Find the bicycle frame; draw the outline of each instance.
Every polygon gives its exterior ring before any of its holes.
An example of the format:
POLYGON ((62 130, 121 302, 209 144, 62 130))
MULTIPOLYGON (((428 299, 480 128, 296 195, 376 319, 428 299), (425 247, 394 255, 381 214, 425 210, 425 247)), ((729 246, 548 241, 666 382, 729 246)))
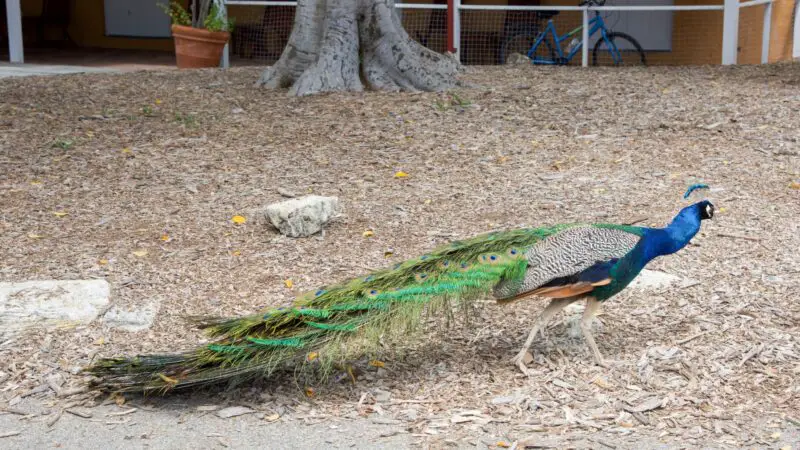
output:
MULTIPOLYGON (((569 62, 582 49, 583 43, 582 39, 566 56, 561 45, 563 41, 571 37, 583 29, 583 25, 561 36, 558 35, 554 24, 552 20, 548 20, 546 29, 539 36, 527 54, 533 64, 544 64, 555 65, 569 62), (557 59, 545 58, 534 56, 538 47, 543 44, 557 53, 557 59), (551 48, 550 44, 547 40, 548 31, 552 35, 555 49, 551 48)), ((616 64, 620 63, 621 59, 620 53, 613 42, 608 39, 607 30, 603 19, 597 11, 594 17, 589 20, 590 31, 588 36, 592 36, 600 31, 601 37, 611 51, 612 58, 616 64)))

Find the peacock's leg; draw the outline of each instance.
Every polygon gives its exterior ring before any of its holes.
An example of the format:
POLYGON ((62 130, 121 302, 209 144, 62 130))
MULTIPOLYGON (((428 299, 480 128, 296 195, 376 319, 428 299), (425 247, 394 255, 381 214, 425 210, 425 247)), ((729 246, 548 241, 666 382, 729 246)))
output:
POLYGON ((591 323, 594 316, 597 312, 601 303, 593 298, 588 298, 587 301, 583 316, 580 323, 581 329, 588 345, 592 352, 595 360, 598 365, 607 369, 609 366, 603 359, 596 344, 591 331, 591 323))
POLYGON ((577 300, 572 298, 561 298, 557 299, 553 299, 537 318, 524 345, 518 354, 514 357, 513 361, 520 369, 523 373, 527 373, 527 369, 524 362, 525 357, 532 343, 536 336, 560 310, 577 300))

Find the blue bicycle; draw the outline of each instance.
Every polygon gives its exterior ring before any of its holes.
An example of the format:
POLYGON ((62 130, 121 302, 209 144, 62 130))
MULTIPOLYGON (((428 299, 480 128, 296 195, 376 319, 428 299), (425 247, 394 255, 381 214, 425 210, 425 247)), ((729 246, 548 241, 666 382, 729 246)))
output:
MULTIPOLYGON (((515 53, 525 54, 533 64, 544 65, 564 65, 569 64, 573 57, 581 51, 583 45, 580 34, 584 26, 578 27, 567 33, 559 36, 551 17, 558 15, 560 11, 544 11, 537 14, 540 19, 548 18, 547 24, 544 30, 540 33, 536 24, 527 29, 512 35, 502 43, 500 54, 500 61, 503 65, 508 58, 515 53), (566 40, 571 40, 565 51, 561 46, 566 40)), ((592 65, 646 65, 646 57, 641 45, 632 37, 626 33, 609 31, 599 11, 594 11, 595 15, 589 21, 589 37, 599 34, 592 53, 592 65)), ((606 0, 583 0, 579 6, 590 5, 602 6, 606 0)))

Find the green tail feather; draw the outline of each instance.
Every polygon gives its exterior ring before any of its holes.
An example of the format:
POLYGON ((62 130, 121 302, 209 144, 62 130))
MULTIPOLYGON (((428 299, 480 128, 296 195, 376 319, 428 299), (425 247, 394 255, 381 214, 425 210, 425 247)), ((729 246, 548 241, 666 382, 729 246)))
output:
POLYGON ((258 314, 232 319, 223 319, 201 324, 216 342, 183 354, 102 359, 87 370, 98 377, 95 385, 101 389, 115 391, 147 391, 165 392, 172 389, 267 376, 282 368, 304 363, 308 354, 315 351, 324 367, 372 351, 380 337, 395 331, 404 332, 417 325, 424 309, 433 309, 456 303, 464 304, 487 295, 496 284, 503 280, 520 280, 524 275, 527 265, 525 250, 536 242, 569 226, 562 226, 491 233, 443 246, 422 257, 406 261, 395 266, 300 296, 291 308, 270 309, 258 314))

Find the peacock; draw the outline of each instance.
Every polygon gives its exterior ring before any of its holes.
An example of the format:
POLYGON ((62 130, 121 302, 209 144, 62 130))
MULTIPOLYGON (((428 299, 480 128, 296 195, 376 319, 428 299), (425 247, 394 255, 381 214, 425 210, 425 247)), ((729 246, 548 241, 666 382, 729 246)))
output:
POLYGON ((652 259, 674 253, 686 246, 699 230, 702 220, 713 218, 715 207, 708 199, 684 207, 665 228, 653 228, 604 223, 568 224, 487 233, 466 240, 451 242, 424 255, 366 275, 323 287, 298 296, 291 307, 270 308, 248 316, 207 321, 201 325, 210 335, 210 343, 187 352, 101 359, 87 368, 96 389, 117 392, 161 392, 222 382, 233 382, 267 376, 288 368, 309 367, 312 362, 325 374, 351 358, 357 358, 373 352, 385 337, 394 333, 404 333, 419 323, 423 312, 451 308, 455 305, 468 306, 476 300, 491 295, 501 304, 527 299, 551 299, 535 322, 522 348, 511 362, 526 373, 525 357, 536 336, 559 311, 573 302, 586 299, 586 307, 580 323, 585 340, 597 365, 607 366, 594 340, 590 324, 601 303, 623 290, 652 259))

